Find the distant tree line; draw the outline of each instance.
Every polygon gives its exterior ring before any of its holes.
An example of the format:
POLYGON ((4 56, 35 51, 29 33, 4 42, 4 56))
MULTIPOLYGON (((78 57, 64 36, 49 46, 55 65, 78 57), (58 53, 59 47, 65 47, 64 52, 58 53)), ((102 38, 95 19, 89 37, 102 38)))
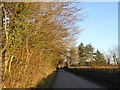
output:
POLYGON ((119 65, 119 61, 118 54, 117 55, 114 51, 114 53, 111 51, 113 53, 109 54, 109 57, 105 54, 101 52, 98 50, 95 51, 95 48, 90 44, 85 45, 82 43, 77 47, 72 47, 70 50, 70 56, 71 62, 70 60, 71 65, 87 66, 99 66, 114 65, 119 65), (114 63, 111 63, 112 62, 114 63))
POLYGON ((91 66, 92 65, 96 65, 100 66, 101 65, 105 65, 106 63, 104 55, 98 50, 96 51, 94 51, 94 47, 90 44, 89 44, 85 46, 83 45, 85 44, 81 43, 78 48, 78 50, 79 60, 81 64, 89 64, 91 66))
POLYGON ((105 57, 108 62, 108 64, 111 64, 116 65, 120 67, 120 50, 119 45, 118 47, 114 47, 107 52, 109 53, 105 53, 105 57))

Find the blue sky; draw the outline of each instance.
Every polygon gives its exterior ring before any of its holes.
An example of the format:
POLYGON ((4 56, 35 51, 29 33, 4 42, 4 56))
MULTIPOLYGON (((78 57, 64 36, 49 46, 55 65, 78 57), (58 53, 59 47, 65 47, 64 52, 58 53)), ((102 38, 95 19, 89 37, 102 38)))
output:
POLYGON ((79 5, 83 8, 83 11, 81 12, 85 13, 85 17, 83 21, 77 23, 80 27, 84 29, 84 31, 82 31, 79 35, 79 37, 77 41, 77 45, 79 45, 82 41, 84 44, 88 44, 91 43, 95 49, 98 49, 103 52, 107 52, 108 50, 113 48, 117 46, 118 44, 118 3, 114 2, 84 2, 79 5))

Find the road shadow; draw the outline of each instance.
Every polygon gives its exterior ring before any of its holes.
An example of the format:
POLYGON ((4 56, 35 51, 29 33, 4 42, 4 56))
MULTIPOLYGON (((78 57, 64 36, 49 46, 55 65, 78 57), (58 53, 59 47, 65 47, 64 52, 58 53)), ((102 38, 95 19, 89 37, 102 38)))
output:
POLYGON ((35 89, 39 90, 37 89, 41 90, 47 88, 48 89, 52 89, 52 87, 56 78, 57 74, 57 71, 54 71, 50 74, 45 78, 44 78, 39 82, 37 84, 35 87, 36 88, 31 88, 31 90, 34 90, 32 89, 36 90, 35 89))
POLYGON ((88 69, 84 68, 80 69, 76 68, 70 68, 66 67, 65 69, 64 67, 64 70, 76 75, 83 78, 87 80, 95 83, 102 87, 106 88, 110 88, 108 89, 113 88, 119 88, 120 73, 120 72, 114 73, 114 74, 106 72, 103 72, 103 70, 96 71, 98 70, 94 69, 96 70, 92 69, 88 69))

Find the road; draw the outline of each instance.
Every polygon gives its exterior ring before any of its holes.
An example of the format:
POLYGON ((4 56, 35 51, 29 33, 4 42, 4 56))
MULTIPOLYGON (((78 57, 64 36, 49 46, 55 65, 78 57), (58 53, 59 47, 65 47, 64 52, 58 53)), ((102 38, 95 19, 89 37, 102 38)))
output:
POLYGON ((85 79, 81 77, 79 77, 73 74, 68 72, 61 69, 58 71, 58 73, 56 79, 54 83, 53 88, 103 88, 98 85, 85 79))

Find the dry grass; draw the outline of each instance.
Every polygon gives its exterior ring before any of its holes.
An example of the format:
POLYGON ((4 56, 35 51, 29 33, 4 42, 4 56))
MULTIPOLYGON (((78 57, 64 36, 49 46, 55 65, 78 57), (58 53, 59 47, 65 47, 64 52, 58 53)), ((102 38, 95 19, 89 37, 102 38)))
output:
POLYGON ((104 69, 105 68, 111 69, 114 68, 120 68, 117 66, 90 66, 92 67, 86 66, 72 66, 69 68, 79 68, 77 69, 82 68, 99 68, 97 69, 102 68, 104 69))

